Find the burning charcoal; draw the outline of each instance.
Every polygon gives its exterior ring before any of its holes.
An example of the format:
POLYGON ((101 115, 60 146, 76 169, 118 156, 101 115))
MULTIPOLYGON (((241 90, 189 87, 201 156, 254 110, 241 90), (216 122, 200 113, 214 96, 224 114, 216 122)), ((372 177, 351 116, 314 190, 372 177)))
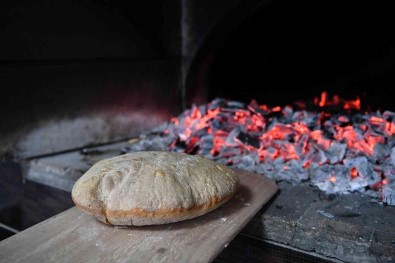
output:
POLYGON ((307 111, 301 110, 303 111, 298 111, 294 112, 293 116, 292 117, 293 120, 295 121, 302 122, 300 121, 305 121, 305 118, 306 120, 308 113, 307 115, 307 111))
POLYGON ((276 140, 275 142, 274 140, 273 147, 277 148, 280 155, 285 160, 295 159, 299 159, 299 158, 296 152, 294 144, 287 142, 289 141, 284 141, 276 140))
POLYGON ((211 102, 210 103, 208 108, 210 109, 208 110, 213 110, 217 108, 220 108, 226 106, 227 103, 225 99, 218 98, 216 99, 215 99, 211 102))
POLYGON ((357 191, 364 190, 369 184, 367 180, 361 177, 355 177, 349 181, 350 189, 349 191, 357 191))
POLYGON ((204 116, 207 114, 207 108, 208 108, 207 104, 202 104, 204 105, 200 105, 198 108, 198 109, 201 113, 203 117, 204 116))
POLYGON ((383 202, 389 205, 395 205, 395 180, 394 182, 386 184, 383 187, 383 202))
MULTIPOLYGON (((313 185, 317 185, 321 183, 325 183, 328 181, 330 181, 330 177, 332 173, 331 169, 326 165, 324 166, 311 168, 310 170, 310 174, 311 182, 313 185)), ((321 189, 323 188, 319 186, 320 190, 321 189)))
POLYGON ((395 112, 387 111, 386 110, 383 114, 383 116, 387 121, 391 121, 395 120, 395 112))
POLYGON ((252 147, 259 148, 260 146, 260 140, 257 138, 253 137, 246 133, 241 132, 237 135, 237 139, 238 139, 243 143, 247 145, 254 146, 252 147))
POLYGON ((356 157, 358 158, 350 159, 345 159, 344 163, 347 168, 351 169, 355 168, 358 173, 359 174, 353 175, 351 170, 350 170, 352 179, 352 181, 360 178, 357 177, 359 177, 363 178, 366 182, 367 185, 373 185, 380 181, 380 176, 373 170, 373 166, 368 160, 366 157, 356 157))
POLYGON ((314 154, 315 150, 312 148, 310 148, 305 154, 299 155, 301 156, 300 160, 303 167, 308 167, 312 164, 311 161, 312 158, 314 154))
POLYGON ((391 150, 390 159, 391 157, 392 164, 395 168, 395 148, 394 146, 391 150))
POLYGON ((185 148, 184 147, 176 146, 170 150, 173 152, 180 153, 185 153, 185 148))
POLYGON ((394 181, 395 181, 395 167, 392 165, 388 164, 385 164, 381 165, 381 166, 383 170, 384 175, 387 180, 391 182, 394 181))
POLYGON ((305 121, 310 130, 315 130, 319 127, 318 126, 319 115, 311 115, 313 116, 308 116, 308 117, 305 121))
POLYGON ((395 148, 395 136, 390 136, 392 137, 387 137, 387 143, 385 143, 389 146, 388 147, 392 149, 394 146, 395 148))
POLYGON ((298 155, 301 156, 301 155, 305 154, 308 141, 309 137, 309 135, 307 134, 303 134, 300 138, 296 145, 295 149, 298 155))
POLYGON ((282 158, 281 156, 273 160, 273 162, 272 162, 274 166, 276 169, 281 168, 282 170, 284 163, 284 161, 283 156, 282 158))
POLYGON ((225 141, 226 146, 237 146, 241 144, 236 140, 237 137, 240 133, 241 132, 239 128, 237 127, 230 132, 225 141))
MULTIPOLYGON (((223 157, 226 158, 234 156, 238 156, 238 158, 241 158, 242 156, 242 152, 240 148, 232 147, 222 147, 220 152, 219 157, 223 157)), ((236 161, 237 163, 237 160, 236 161)))
POLYGON ((231 108, 242 109, 246 108, 246 104, 241 102, 235 101, 228 101, 227 103, 227 107, 231 108))
POLYGON ((298 179, 298 181, 300 181, 307 180, 309 177, 308 171, 302 167, 301 163, 299 161, 292 159, 285 164, 285 167, 289 167, 287 168, 294 173, 294 177, 295 175, 298 179))
POLYGON ((385 158, 391 154, 391 151, 388 145, 383 144, 379 143, 375 145, 374 148, 372 155, 372 158, 376 161, 384 160, 385 158))
POLYGON ((262 109, 261 107, 257 107, 251 106, 254 108, 254 112, 255 112, 261 116, 267 116, 269 113, 269 109, 262 109))
POLYGON ((235 164, 236 168, 242 169, 250 171, 253 171, 255 167, 255 159, 250 156, 246 155, 241 158, 240 159, 239 163, 235 164))
POLYGON ((221 130, 222 126, 220 121, 219 119, 215 119, 211 121, 210 124, 211 127, 213 131, 221 130))
POLYGON ((389 112, 383 114, 379 112, 366 114, 349 111, 359 107, 358 101, 347 101, 338 99, 327 100, 325 93, 313 103, 306 102, 300 110, 288 106, 272 108, 252 102, 248 105, 242 102, 217 99, 208 104, 192 107, 157 129, 155 135, 145 134, 140 141, 126 148, 125 151, 166 150, 199 154, 224 164, 257 172, 279 181, 297 182, 311 178, 311 183, 327 193, 363 191, 372 196, 381 195, 380 188, 386 189, 385 202, 395 205, 393 201, 393 183, 395 179, 395 132, 395 113, 389 112), (317 111, 308 111, 304 109, 313 104, 317 111), (327 112, 332 108, 333 112, 327 112))
POLYGON ((353 184, 352 186, 349 176, 349 171, 345 166, 341 165, 325 165, 317 167, 311 169, 310 172, 311 183, 319 188, 319 189, 328 193, 345 193, 350 191, 354 191, 365 187, 366 185, 360 184, 362 185, 353 184))
POLYGON ((265 175, 266 176, 271 179, 276 179, 273 176, 274 173, 273 172, 275 169, 272 163, 261 163, 257 165, 256 164, 255 171, 256 173, 265 175))
POLYGON ((203 156, 206 157, 211 155, 211 151, 208 149, 199 149, 198 151, 198 155, 199 154, 203 156))
POLYGON ((269 146, 269 147, 265 149, 260 151, 261 156, 263 156, 263 159, 266 160, 274 160, 278 154, 278 150, 275 148, 271 146, 269 146))
POLYGON ((274 173, 275 176, 273 176, 276 181, 285 181, 289 182, 293 184, 296 184, 300 182, 297 177, 294 176, 293 172, 289 170, 277 169, 276 169, 274 173))
POLYGON ((254 159, 256 165, 257 164, 261 161, 260 160, 258 151, 250 151, 248 155, 252 158, 254 159))
POLYGON ((244 112, 248 114, 249 112, 246 110, 237 109, 233 108, 221 108, 221 112, 216 116, 223 118, 230 119, 230 117, 234 115, 238 112, 244 112))
POLYGON ((200 149, 205 150, 211 150, 213 148, 214 144, 213 139, 214 139, 213 135, 209 134, 205 134, 207 135, 202 136, 200 140, 200 149))
POLYGON ((272 162, 274 169, 274 171, 282 171, 284 166, 284 161, 283 157, 280 156, 280 157, 274 159, 272 162))
POLYGON ((293 183, 298 183, 304 180, 308 179, 308 172, 304 169, 303 168, 299 162, 295 160, 291 160, 285 163, 275 165, 276 171, 276 180, 284 180, 293 183))
POLYGON ((194 133, 193 137, 198 137, 200 138, 206 135, 207 133, 207 128, 202 128, 204 129, 197 129, 194 133))
POLYGON ((284 113, 284 117, 287 119, 291 119, 293 115, 294 112, 292 108, 288 106, 286 106, 287 107, 284 107, 283 111, 284 113))
POLYGON ((310 163, 315 163, 319 165, 321 165, 327 162, 328 159, 327 158, 324 151, 320 149, 316 149, 310 160, 312 162, 310 163))
POLYGON ((213 159, 213 158, 210 154, 209 156, 205 156, 206 158, 211 159, 221 164, 226 165, 228 164, 229 159, 226 157, 221 157, 219 158, 217 157, 213 159))
POLYGON ((188 154, 196 154, 199 148, 199 145, 200 141, 198 137, 189 137, 186 143, 185 151, 184 152, 188 154))
MULTIPOLYGON (((219 112, 216 116, 216 118, 220 120, 224 120, 229 121, 227 120, 233 119, 233 113, 236 111, 227 109, 222 109, 221 112, 219 112)), ((231 123, 230 123, 226 123, 224 124, 231 125, 231 123)), ((239 112, 243 110, 238 110, 238 112, 239 112)), ((249 111, 244 111, 247 112, 249 111)))
POLYGON ((329 161, 329 163, 334 164, 341 162, 343 159, 346 151, 347 145, 345 144, 340 143, 336 141, 333 141, 331 145, 326 152, 326 156, 329 161))

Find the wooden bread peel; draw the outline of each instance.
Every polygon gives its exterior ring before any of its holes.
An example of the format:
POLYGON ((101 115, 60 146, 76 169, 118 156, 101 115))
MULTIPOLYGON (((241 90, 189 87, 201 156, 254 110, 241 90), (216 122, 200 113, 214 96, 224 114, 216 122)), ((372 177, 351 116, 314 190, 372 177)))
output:
POLYGON ((277 191, 278 189, 275 183, 262 176, 249 172, 237 170, 241 182, 241 186, 236 196, 217 209, 205 215, 192 219, 170 224, 153 226, 118 228, 107 225, 95 220, 74 207, 64 212, 0 242, 0 262, 14 262, 18 261, 39 262, 200 262, 210 262, 222 251, 248 222, 277 191))

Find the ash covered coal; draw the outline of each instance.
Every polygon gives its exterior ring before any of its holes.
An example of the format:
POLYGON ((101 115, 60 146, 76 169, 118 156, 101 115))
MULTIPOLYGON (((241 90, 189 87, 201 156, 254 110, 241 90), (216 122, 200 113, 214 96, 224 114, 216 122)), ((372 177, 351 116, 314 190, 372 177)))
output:
POLYGON ((293 107, 269 107, 265 105, 258 105, 254 100, 249 104, 221 99, 216 99, 206 105, 194 106, 151 132, 141 135, 141 140, 124 149, 124 152, 151 150, 166 150, 201 155, 227 165, 261 174, 278 181, 286 181, 294 184, 305 181, 328 193, 339 193, 362 192, 374 196, 377 200, 390 205, 395 205, 395 112, 360 112, 360 99, 344 100, 334 95, 330 101, 326 92, 309 104, 298 101, 293 107), (307 111, 307 105, 313 105, 307 111))

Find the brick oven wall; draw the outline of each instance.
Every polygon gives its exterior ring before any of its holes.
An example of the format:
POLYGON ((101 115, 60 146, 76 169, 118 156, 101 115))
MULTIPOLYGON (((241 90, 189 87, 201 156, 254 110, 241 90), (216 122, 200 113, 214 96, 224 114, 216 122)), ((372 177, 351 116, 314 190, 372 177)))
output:
POLYGON ((62 1, 3 1, 0 13, 0 84, 3 93, 0 108, 0 155, 7 153, 21 157, 28 157, 124 138, 153 127, 180 111, 179 81, 180 11, 178 1, 143 2, 101 1, 62 1))

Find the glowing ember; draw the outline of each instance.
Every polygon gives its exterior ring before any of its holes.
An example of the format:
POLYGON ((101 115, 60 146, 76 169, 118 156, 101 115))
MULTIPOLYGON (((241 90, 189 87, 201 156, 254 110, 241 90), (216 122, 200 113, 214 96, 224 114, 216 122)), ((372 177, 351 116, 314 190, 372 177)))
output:
POLYGON ((358 172, 356 168, 352 167, 354 168, 351 168, 350 173, 351 179, 353 179, 357 177, 358 176, 358 172))
MULTIPOLYGON (((310 179, 312 184, 327 192, 339 192, 360 191, 370 187, 370 193, 379 198, 382 187, 384 193, 394 194, 389 182, 389 176, 395 176, 395 124, 395 113, 389 112, 362 113, 360 99, 345 100, 336 95, 331 98, 324 92, 313 100, 319 112, 306 110, 306 102, 297 102, 294 106, 302 110, 295 111, 291 106, 282 107, 278 106, 272 108, 266 105, 260 105, 254 100, 248 105, 240 102, 217 99, 206 105, 194 106, 176 118, 172 118, 162 133, 168 150, 193 154, 199 154, 225 164, 263 174, 270 178, 295 182, 310 179), (331 113, 329 107, 343 108, 343 113, 331 113)), ((387 195, 382 200, 395 200, 387 195)))
POLYGON ((354 100, 343 100, 338 97, 340 96, 334 95, 331 100, 328 100, 328 95, 325 91, 321 93, 321 96, 319 100, 317 97, 314 100, 314 104, 318 105, 320 107, 338 106, 340 105, 342 106, 344 110, 352 110, 352 109, 356 110, 360 110, 361 108, 361 102, 359 97, 358 97, 354 100))
POLYGON ((336 177, 332 176, 330 176, 329 180, 333 183, 337 182, 336 181, 336 177))
POLYGON ((270 111, 274 112, 278 112, 281 111, 281 107, 279 106, 277 106, 271 109, 273 110, 270 111))

